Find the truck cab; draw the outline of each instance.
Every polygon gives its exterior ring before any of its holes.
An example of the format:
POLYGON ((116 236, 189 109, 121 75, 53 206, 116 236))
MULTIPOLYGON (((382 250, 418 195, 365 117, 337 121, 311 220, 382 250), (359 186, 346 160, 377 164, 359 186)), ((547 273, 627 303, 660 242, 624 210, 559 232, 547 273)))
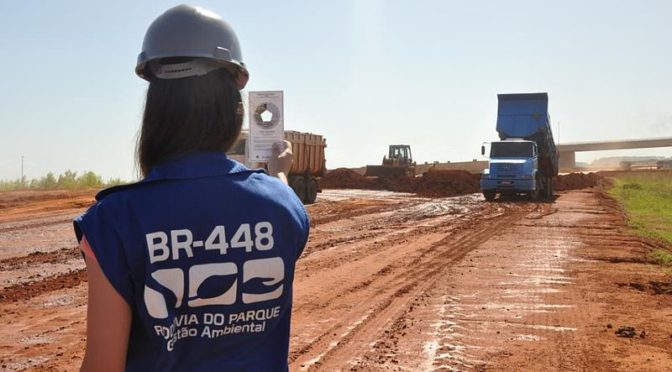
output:
MULTIPOLYGON (((498 141, 490 143, 489 166, 483 172, 480 183, 484 197, 488 200, 494 200, 496 193, 505 194, 527 193, 535 200, 538 196, 539 185, 538 168, 538 151, 536 142, 520 139, 507 139, 502 141, 498 141)), ((485 156, 485 146, 482 151, 485 156)))

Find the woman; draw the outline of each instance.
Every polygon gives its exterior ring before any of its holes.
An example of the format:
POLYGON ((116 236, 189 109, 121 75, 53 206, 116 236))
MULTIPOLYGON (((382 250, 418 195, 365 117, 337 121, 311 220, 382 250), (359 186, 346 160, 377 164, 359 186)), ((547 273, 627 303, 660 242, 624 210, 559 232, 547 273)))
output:
POLYGON ((239 135, 243 116, 240 93, 248 79, 236 36, 226 22, 210 11, 184 5, 170 9, 154 21, 147 31, 136 69, 138 75, 149 81, 145 110, 137 150, 138 161, 144 177, 139 183, 107 189, 97 195, 97 203, 75 221, 75 230, 85 256, 89 280, 89 297, 87 318, 87 346, 82 371, 150 371, 287 370, 287 363, 294 264, 307 242, 309 223, 303 206, 287 185, 285 176, 291 163, 291 148, 276 148, 277 158, 269 163, 269 172, 281 179, 268 176, 262 171, 250 170, 224 156, 239 135))

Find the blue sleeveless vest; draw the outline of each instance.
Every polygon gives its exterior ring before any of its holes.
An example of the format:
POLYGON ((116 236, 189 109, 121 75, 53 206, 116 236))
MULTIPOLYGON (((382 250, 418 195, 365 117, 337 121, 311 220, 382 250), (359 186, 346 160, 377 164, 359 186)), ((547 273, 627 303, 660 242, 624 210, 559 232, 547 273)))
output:
POLYGON ((86 237, 107 279, 131 307, 133 314, 126 371, 287 371, 294 264, 308 240, 309 222, 304 207, 289 187, 260 171, 253 171, 219 153, 202 153, 185 157, 155 167, 142 182, 103 190, 96 197, 97 203, 73 221, 77 238, 86 237))

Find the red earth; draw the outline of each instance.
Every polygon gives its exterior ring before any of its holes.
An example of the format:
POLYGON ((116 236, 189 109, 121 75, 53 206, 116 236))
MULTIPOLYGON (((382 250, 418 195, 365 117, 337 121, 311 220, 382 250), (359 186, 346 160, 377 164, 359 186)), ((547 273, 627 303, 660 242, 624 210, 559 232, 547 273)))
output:
MULTIPOLYGON (((519 371, 667 371, 672 365, 672 285, 668 272, 648 258, 652 249, 669 247, 631 235, 620 207, 597 187, 560 192, 553 202, 500 201, 489 203, 462 183, 471 184, 468 177, 459 173, 441 173, 418 182, 419 187, 403 193, 378 190, 326 190, 318 196, 318 203, 308 206, 312 227, 309 243, 297 265, 289 363, 291 371, 427 371, 434 370, 519 371), (449 197, 424 197, 418 194, 446 183, 454 185, 454 192, 465 195, 449 197)), ((61 371, 78 369, 85 344, 86 274, 72 231, 71 219, 93 201, 93 191, 77 192, 0 193, 0 363, 0 371, 61 371)))

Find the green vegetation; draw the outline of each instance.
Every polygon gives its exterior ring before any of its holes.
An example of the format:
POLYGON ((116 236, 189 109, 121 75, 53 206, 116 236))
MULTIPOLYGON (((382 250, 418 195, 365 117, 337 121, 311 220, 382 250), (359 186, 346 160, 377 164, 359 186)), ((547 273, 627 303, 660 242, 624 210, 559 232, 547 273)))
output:
POLYGON ((29 180, 25 178, 7 181, 0 180, 0 191, 23 190, 33 189, 36 190, 73 189, 94 188, 98 188, 126 183, 118 178, 108 180, 108 182, 104 182, 102 177, 90 171, 85 172, 78 176, 77 173, 67 169, 63 174, 56 176, 51 172, 41 178, 29 180))
MULTIPOLYGON (((672 245, 672 173, 667 172, 622 176, 614 178, 614 186, 608 192, 623 205, 627 213, 629 223, 639 235, 664 241, 672 245)), ((672 265, 672 253, 662 248, 653 252, 652 257, 664 265, 672 265)))
POLYGON ((670 253, 670 251, 663 249, 658 249, 653 252, 652 253, 651 255, 656 261, 665 266, 672 266, 672 253, 670 253))

